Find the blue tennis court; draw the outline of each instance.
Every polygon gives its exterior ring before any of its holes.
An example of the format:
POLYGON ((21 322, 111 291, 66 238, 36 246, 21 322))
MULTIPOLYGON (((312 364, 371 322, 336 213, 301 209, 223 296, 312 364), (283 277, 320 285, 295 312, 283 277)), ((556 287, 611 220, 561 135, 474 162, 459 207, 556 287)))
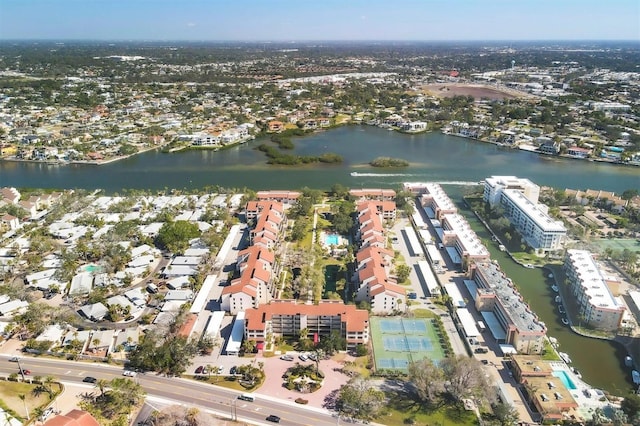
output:
POLYGON ((424 337, 410 336, 397 337, 395 336, 383 336, 382 338, 385 351, 398 352, 423 352, 432 351, 433 347, 429 339, 424 337))
POLYGON ((408 319, 397 318, 395 319, 380 319, 380 330, 385 334, 425 334, 427 331, 427 327, 424 321, 408 319))
POLYGON ((404 359, 400 358, 385 358, 383 359, 378 359, 376 363, 378 368, 389 369, 399 369, 404 370, 408 368, 409 360, 405 358, 404 359))
POLYGON ((375 365, 379 369, 389 369, 406 371, 409 362, 427 357, 437 363, 444 357, 444 347, 433 320, 420 318, 382 317, 371 317, 371 332, 373 344, 375 365))

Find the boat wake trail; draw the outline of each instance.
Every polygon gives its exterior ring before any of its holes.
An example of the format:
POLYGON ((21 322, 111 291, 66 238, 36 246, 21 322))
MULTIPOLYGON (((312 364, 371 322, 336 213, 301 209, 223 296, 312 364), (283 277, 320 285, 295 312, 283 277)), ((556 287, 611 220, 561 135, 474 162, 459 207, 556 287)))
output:
POLYGON ((467 186, 480 185, 484 183, 485 182, 469 181, 442 181, 438 182, 434 182, 440 185, 454 185, 467 186))

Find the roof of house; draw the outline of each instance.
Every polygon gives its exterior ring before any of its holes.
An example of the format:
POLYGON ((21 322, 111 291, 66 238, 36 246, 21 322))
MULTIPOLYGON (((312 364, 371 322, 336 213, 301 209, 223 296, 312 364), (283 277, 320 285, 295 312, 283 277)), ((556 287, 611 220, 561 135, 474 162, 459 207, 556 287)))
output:
POLYGON ((57 415, 51 418, 44 423, 44 426, 100 426, 97 420, 89 413, 85 411, 74 409, 64 415, 57 415))

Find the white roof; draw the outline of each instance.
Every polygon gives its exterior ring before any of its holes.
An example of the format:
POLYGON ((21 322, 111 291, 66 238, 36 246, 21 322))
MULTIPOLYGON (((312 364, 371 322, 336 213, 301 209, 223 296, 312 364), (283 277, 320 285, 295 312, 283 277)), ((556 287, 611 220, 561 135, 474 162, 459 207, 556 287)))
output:
POLYGON ((620 307, 611 293, 605 281, 601 275, 599 268, 589 251, 571 249, 566 252, 580 280, 579 284, 582 288, 584 293, 589 299, 589 304, 596 307, 612 309, 618 309, 620 307))
POLYGON ((168 301, 173 300, 180 300, 185 301, 193 299, 193 291, 190 289, 184 289, 182 290, 169 290, 166 294, 164 300, 168 301))
POLYGON ((146 244, 143 244, 143 245, 135 247, 131 249, 131 254, 132 258, 135 258, 144 254, 151 250, 150 246, 146 244))
POLYGON ((69 293, 72 294, 85 294, 90 292, 93 286, 93 275, 88 272, 82 272, 74 276, 71 282, 69 293))
POLYGON ((188 276, 178 276, 178 277, 171 279, 167 281, 167 286, 171 289, 180 289, 190 284, 189 278, 191 278, 188 276))
POLYGON ((213 338, 217 337, 219 333, 221 328, 222 322, 225 316, 225 311, 214 311, 209 318, 209 321, 206 327, 205 332, 206 335, 213 338))
POLYGON ((2 304, 0 306, 0 315, 6 315, 18 310, 28 307, 29 303, 28 302, 16 299, 2 304))
POLYGON ((34 282, 39 281, 50 278, 56 273, 56 269, 48 269, 46 270, 41 271, 31 274, 27 275, 26 278, 27 282, 31 285, 34 285, 34 282))
POLYGON ((514 189, 507 189, 502 192, 505 195, 524 213, 544 232, 566 232, 566 229, 562 221, 555 220, 546 213, 539 209, 537 204, 535 204, 526 197, 520 190, 514 189))
POLYGON ((194 313, 197 314, 204 309, 209 299, 209 294, 217 278, 217 275, 208 275, 205 279, 199 291, 195 298, 190 309, 190 313, 194 313))
POLYGON ((199 265, 202 260, 202 257, 198 256, 177 256, 172 260, 171 264, 172 266, 179 265, 199 265))
POLYGON ((193 266, 187 265, 171 265, 164 268, 163 273, 167 277, 171 276, 190 275, 194 275, 197 273, 197 269, 193 266))
POLYGON ((462 308, 466 306, 466 303, 463 297, 456 284, 451 282, 443 284, 447 294, 452 298, 452 302, 455 307, 462 308))
POLYGON ((476 325, 476 323, 469 311, 465 308, 457 308, 456 313, 462 325, 464 330, 467 337, 475 337, 481 334, 480 333, 476 325))
POLYGON ((153 255, 139 255, 141 256, 134 257, 127 265, 130 267, 136 268, 150 265, 154 260, 155 259, 153 255))
POLYGON ((454 214, 447 214, 443 216, 443 220, 448 226, 446 233, 450 232, 455 233, 459 244, 462 248, 463 252, 470 256, 487 256, 489 255, 488 251, 479 238, 462 215, 456 213, 454 214))
POLYGON ((245 327, 245 311, 240 311, 236 316, 233 325, 232 330, 227 343, 226 348, 226 353, 239 353, 241 345, 244 335, 245 327))
POLYGON ((47 327, 36 339, 38 341, 50 341, 56 343, 60 343, 62 337, 66 331, 66 330, 62 328, 59 324, 52 324, 47 327))

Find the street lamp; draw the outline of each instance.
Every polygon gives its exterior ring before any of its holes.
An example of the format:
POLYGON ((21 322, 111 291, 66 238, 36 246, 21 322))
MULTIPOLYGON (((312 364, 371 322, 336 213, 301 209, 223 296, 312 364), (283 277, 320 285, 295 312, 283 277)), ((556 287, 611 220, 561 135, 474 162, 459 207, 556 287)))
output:
POLYGON ((24 371, 21 366, 20 362, 20 358, 17 358, 17 361, 20 373, 22 377, 23 383, 25 380, 25 376, 24 371))

